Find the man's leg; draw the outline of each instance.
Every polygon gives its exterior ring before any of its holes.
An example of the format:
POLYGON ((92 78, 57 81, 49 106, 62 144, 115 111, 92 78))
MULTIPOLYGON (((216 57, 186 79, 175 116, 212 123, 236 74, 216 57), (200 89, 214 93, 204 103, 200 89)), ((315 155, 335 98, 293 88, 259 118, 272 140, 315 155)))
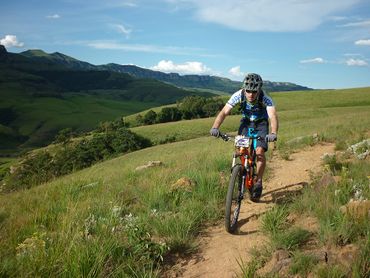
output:
POLYGON ((257 181, 262 181, 263 174, 265 169, 266 165, 265 151, 263 147, 257 147, 256 151, 257 167, 257 181))
MULTIPOLYGON (((258 202, 263 190, 262 181, 263 176, 266 165, 266 161, 265 152, 266 152, 268 148, 268 144, 263 140, 262 141, 258 141, 256 151, 257 176, 257 180, 256 180, 252 189, 251 200, 257 202, 258 202)), ((266 134, 268 134, 268 124, 266 121, 265 123, 261 123, 257 128, 258 135, 262 137, 263 138, 265 138, 266 134)))

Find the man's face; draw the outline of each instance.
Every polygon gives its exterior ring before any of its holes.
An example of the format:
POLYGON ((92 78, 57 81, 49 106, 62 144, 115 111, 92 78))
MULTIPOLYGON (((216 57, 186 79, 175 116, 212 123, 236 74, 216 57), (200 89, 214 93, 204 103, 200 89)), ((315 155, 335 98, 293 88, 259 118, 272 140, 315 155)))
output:
POLYGON ((248 101, 249 102, 253 102, 255 101, 257 96, 257 92, 251 91, 249 91, 245 90, 245 94, 248 101))

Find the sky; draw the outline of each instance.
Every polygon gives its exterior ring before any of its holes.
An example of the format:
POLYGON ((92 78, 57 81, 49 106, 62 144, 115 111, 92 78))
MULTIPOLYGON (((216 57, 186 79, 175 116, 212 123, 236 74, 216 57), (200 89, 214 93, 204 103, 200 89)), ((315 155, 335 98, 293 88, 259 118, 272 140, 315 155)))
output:
POLYGON ((9 52, 17 53, 30 49, 41 49, 48 53, 59 52, 96 65, 111 63, 136 65, 145 68, 167 72, 175 72, 181 74, 197 74, 223 76, 241 82, 246 73, 254 72, 260 74, 264 80, 279 82, 290 82, 317 89, 349 88, 370 86, 370 0, 165 0, 46 0, 6 0, 0 2, 0 44, 4 45, 9 52))

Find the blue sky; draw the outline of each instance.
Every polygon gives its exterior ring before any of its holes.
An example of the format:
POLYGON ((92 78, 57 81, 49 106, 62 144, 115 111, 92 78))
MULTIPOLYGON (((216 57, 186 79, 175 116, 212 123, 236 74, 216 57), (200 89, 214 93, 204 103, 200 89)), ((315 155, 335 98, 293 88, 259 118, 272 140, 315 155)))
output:
POLYGON ((171 0, 92 0, 88 1, 76 0, 13 0, 0 3, 0 43, 6 46, 8 52, 19 52, 29 49, 41 49, 49 53, 59 52, 96 65, 108 63, 132 64, 165 72, 176 72, 182 74, 205 74, 221 76, 240 81, 246 72, 258 72, 265 80, 295 83, 314 88, 346 88, 370 86, 370 0, 364 0, 171 0))

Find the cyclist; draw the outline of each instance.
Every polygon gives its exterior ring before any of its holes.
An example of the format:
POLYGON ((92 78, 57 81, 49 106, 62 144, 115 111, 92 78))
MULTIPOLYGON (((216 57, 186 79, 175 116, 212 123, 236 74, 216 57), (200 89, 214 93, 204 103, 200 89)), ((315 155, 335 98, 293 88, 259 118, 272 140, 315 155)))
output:
POLYGON ((232 108, 240 102, 242 117, 238 133, 238 135, 248 135, 248 128, 253 127, 259 137, 260 136, 266 140, 258 140, 256 149, 257 163, 257 179, 252 188, 251 189, 251 201, 258 201, 262 193, 262 179, 266 164, 265 152, 268 150, 268 142, 277 141, 278 123, 278 119, 274 103, 271 97, 262 90, 263 81, 260 75, 254 73, 250 73, 244 78, 241 89, 234 93, 223 108, 218 114, 210 131, 211 136, 218 137, 220 133, 219 128, 227 116, 230 115, 232 108), (270 119, 271 133, 269 133, 269 121, 270 119))

